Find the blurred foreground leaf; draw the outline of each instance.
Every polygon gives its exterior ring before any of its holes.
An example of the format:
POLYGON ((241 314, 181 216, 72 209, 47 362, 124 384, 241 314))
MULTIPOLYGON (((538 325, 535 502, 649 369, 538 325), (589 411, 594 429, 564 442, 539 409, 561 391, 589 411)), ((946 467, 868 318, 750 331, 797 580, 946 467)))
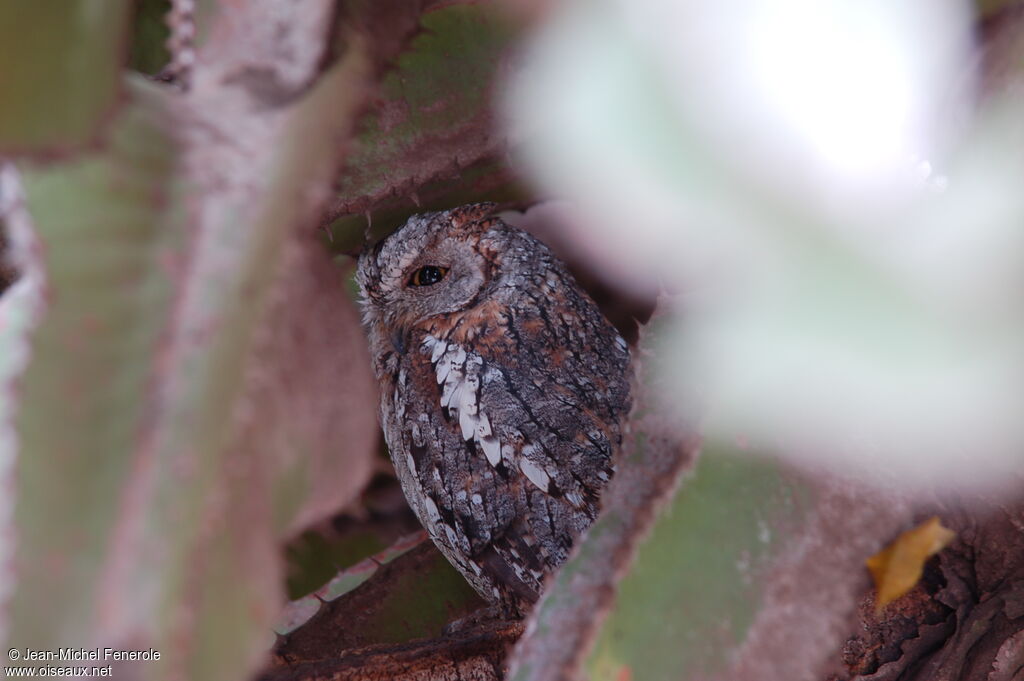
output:
POLYGON ((12 646, 48 649, 71 646, 158 649, 161 661, 132 664, 138 678, 243 679, 267 650, 272 624, 283 599, 279 541, 287 532, 337 509, 359 491, 369 473, 376 435, 365 341, 341 273, 307 228, 327 196, 327 185, 378 58, 358 35, 348 35, 347 52, 317 80, 328 3, 311 3, 299 19, 266 28, 273 3, 249 0, 222 13, 186 104, 173 101, 174 91, 133 80, 105 148, 64 164, 24 168, 28 205, 43 247, 49 309, 32 340, 31 360, 22 377, 15 435, 0 420, 0 440, 17 436, 19 447, 17 589, 10 605, 12 646), (269 92, 261 80, 244 77, 247 69, 279 75, 269 92))
POLYGON ((0 640, 5 640, 8 630, 8 605, 14 589, 15 555, 17 534, 14 519, 17 479, 16 463, 18 442, 13 429, 17 406, 19 379, 30 357, 30 336, 45 308, 43 274, 38 242, 25 205, 22 185, 17 172, 11 163, 1 163, 0 168, 0 640))
POLYGON ((866 563, 872 575, 877 591, 876 609, 880 612, 888 604, 910 591, 922 576, 925 562, 948 545, 956 537, 955 532, 943 526, 936 515, 914 528, 903 533, 886 548, 869 558, 866 563))
MULTIPOLYGON (((1022 401, 1024 324, 1016 294, 1024 284, 1024 215, 1020 96, 974 100, 974 41, 982 36, 963 3, 947 2, 900 6, 883 3, 785 4, 802 21, 790 21, 770 3, 671 6, 642 2, 562 2, 530 45, 505 100, 512 124, 532 134, 522 146, 524 165, 541 186, 577 204, 583 215, 577 241, 589 240, 594 262, 621 282, 679 290, 681 324, 658 351, 675 384, 675 405, 709 404, 705 432, 728 440, 739 432, 761 451, 774 451, 812 468, 824 464, 899 488, 944 485, 1013 486, 1024 445, 1024 431, 1014 406, 1022 401), (855 35, 861 30, 887 44, 885 61, 866 59, 855 35), (818 74, 848 68, 852 77, 830 80, 835 92, 825 92, 818 74), (894 109, 890 93, 899 91, 903 106, 894 109)), ((1019 40, 989 60, 1019 74, 1019 40)), ((1019 77, 993 78, 1018 86, 1019 77)))
POLYGON ((135 82, 113 128, 108 151, 48 169, 26 169, 24 174, 28 203, 44 252, 49 308, 32 342, 32 361, 24 375, 16 428, 20 446, 18 507, 19 547, 18 589, 13 603, 14 637, 19 643, 36 646, 81 644, 97 613, 92 595, 99 588, 105 555, 119 518, 119 492, 132 470, 132 452, 137 446, 139 423, 147 416, 144 395, 150 367, 148 358, 156 354, 158 338, 172 294, 171 274, 156 258, 183 248, 184 232, 173 228, 181 214, 168 197, 178 153, 168 134, 169 120, 162 110, 163 96, 155 87, 135 82), (59 613, 45 604, 62 603, 59 613))
POLYGON ((111 113, 121 82, 120 68, 127 45, 132 5, 131 0, 105 0, 101 2, 50 0, 9 0, 0 4, 0 97, 4 103, 0 110, 0 149, 4 152, 59 154, 93 141, 99 128, 111 113))

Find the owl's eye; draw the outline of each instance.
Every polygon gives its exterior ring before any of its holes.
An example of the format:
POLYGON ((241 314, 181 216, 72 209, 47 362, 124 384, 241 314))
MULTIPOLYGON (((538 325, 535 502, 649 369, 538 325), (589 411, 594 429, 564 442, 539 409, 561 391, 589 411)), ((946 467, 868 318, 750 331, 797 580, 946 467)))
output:
POLYGON ((412 275, 409 281, 409 285, 418 287, 423 286, 430 286, 439 282, 445 277, 450 268, 430 265, 426 265, 416 270, 412 275))

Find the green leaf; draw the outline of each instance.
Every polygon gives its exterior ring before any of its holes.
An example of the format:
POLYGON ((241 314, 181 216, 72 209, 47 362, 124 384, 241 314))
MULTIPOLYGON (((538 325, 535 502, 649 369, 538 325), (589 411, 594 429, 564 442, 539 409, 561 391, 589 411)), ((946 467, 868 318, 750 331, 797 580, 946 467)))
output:
POLYGON ((29 152, 55 154, 91 143, 113 107, 121 84, 120 70, 126 46, 132 8, 131 0, 104 0, 100 2, 52 0, 9 0, 0 4, 0 97, 4 101, 0 111, 0 150, 6 153, 29 152))
POLYGON ((662 510, 619 583, 607 617, 595 629, 582 667, 596 680, 626 678, 659 680, 756 681, 763 679, 819 678, 836 664, 837 653, 853 633, 857 610, 869 588, 863 561, 909 522, 916 510, 907 498, 843 479, 800 474, 782 464, 718 443, 711 445, 669 505, 662 510))
POLYGON ((634 679, 692 679, 724 669, 761 606, 763 567, 777 554, 804 511, 805 490, 793 480, 786 478, 774 464, 719 451, 703 453, 693 474, 660 515, 624 579, 619 583, 615 603, 584 666, 594 681, 620 679, 626 668, 634 679))

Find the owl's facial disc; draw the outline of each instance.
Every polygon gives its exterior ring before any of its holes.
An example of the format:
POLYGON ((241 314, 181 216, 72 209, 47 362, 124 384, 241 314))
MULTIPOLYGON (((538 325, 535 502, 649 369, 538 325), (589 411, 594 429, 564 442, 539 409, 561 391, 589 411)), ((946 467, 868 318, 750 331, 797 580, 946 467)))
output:
POLYGON ((483 259, 467 241, 441 237, 434 243, 428 245, 409 259, 395 276, 393 306, 400 315, 414 322, 437 315, 461 311, 474 298, 484 283, 485 264, 483 259))
POLYGON ((481 248, 481 234, 486 231, 477 221, 490 211, 491 206, 482 204, 443 212, 412 216, 407 223, 361 256, 357 276, 362 290, 365 319, 383 337, 388 338, 397 352, 404 354, 414 327, 430 328, 438 318, 467 310, 478 300, 482 290, 494 277, 494 259, 484 255, 481 248))
POLYGON ((385 322, 392 345, 400 354, 404 354, 411 330, 416 325, 442 315, 460 312, 469 306, 485 283, 486 262, 468 241, 441 234, 419 248, 406 251, 381 268, 382 288, 386 293, 382 306, 385 322))

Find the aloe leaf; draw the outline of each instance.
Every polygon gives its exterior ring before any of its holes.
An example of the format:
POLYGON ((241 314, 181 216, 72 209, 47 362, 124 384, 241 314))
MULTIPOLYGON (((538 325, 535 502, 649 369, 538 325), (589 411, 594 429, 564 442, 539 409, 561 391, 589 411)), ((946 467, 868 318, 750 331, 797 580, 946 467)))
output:
POLYGON ((351 499, 366 479, 376 435, 366 348, 343 276, 307 229, 326 196, 343 136, 348 134, 373 70, 370 48, 358 35, 348 36, 346 52, 327 73, 315 80, 329 9, 261 32, 274 8, 255 0, 218 15, 218 41, 210 41, 188 101, 173 100, 173 92, 133 79, 105 148, 60 165, 24 168, 28 205, 43 247, 50 308, 35 334, 16 419, 19 457, 17 589, 10 605, 12 646, 38 648, 76 646, 153 647, 162 653, 160 662, 130 663, 139 678, 242 678, 266 652, 283 589, 278 542, 284 534, 351 499), (259 54, 272 62, 261 71, 259 54))
POLYGON ((336 187, 338 195, 327 215, 335 219, 330 228, 339 250, 354 245, 344 239, 347 233, 361 234, 369 214, 375 231, 387 231, 417 209, 445 208, 475 200, 504 200, 524 195, 505 163, 505 135, 500 131, 491 99, 501 70, 521 29, 490 3, 438 3, 423 14, 420 33, 386 76, 370 111, 360 120, 359 131, 336 187))
POLYGON ((110 115, 120 90, 121 78, 120 69, 127 43, 132 7, 131 0, 105 0, 101 2, 60 2, 32 0, 11 0, 0 4, 0 94, 4 102, 0 110, 0 151, 59 154, 92 142, 103 123, 110 115))
POLYGON ((750 452, 716 442, 702 456, 694 472, 659 515, 618 585, 612 606, 596 631, 582 666, 593 679, 641 678, 722 681, 754 681, 766 678, 821 679, 833 672, 849 634, 858 628, 857 609, 869 583, 864 561, 912 518, 913 504, 903 497, 846 480, 802 474, 769 459, 753 457, 750 452))
MULTIPOLYGON (((642 505, 659 509, 649 526, 622 505, 622 497, 612 493, 607 508, 550 587, 511 658, 509 678, 534 681, 585 676, 592 679, 711 680, 751 681, 764 678, 821 679, 854 624, 855 607, 867 584, 863 561, 908 515, 907 504, 856 487, 808 479, 770 460, 751 458, 750 454, 716 444, 706 450, 664 507, 652 495, 642 505)), ((647 479, 655 482, 662 473, 652 473, 647 479)))
POLYGON ((183 248, 185 235, 174 228, 177 211, 168 199, 177 151, 167 132, 160 91, 136 82, 114 125, 108 150, 49 168, 24 168, 28 207, 43 249, 49 307, 33 339, 31 361, 24 374, 16 423, 19 443, 19 490, 16 516, 19 532, 17 590, 12 603, 13 637, 24 645, 81 644, 95 613, 94 592, 118 516, 119 490, 129 472, 139 424, 145 417, 146 406, 138 397, 146 392, 148 357, 155 355, 161 324, 172 295, 169 271, 159 268, 159 256, 183 248), (51 603, 63 603, 59 612, 51 603))
POLYGON ((744 458, 726 451, 708 451, 702 455, 692 475, 659 517, 623 580, 618 584, 615 602, 584 665, 593 679, 617 679, 625 670, 638 679, 693 679, 725 668, 755 617, 761 604, 765 566, 784 547, 807 510, 806 489, 772 463, 744 458))
POLYGON ((630 521, 630 512, 622 513, 621 497, 613 495, 606 510, 554 581, 512 656, 510 678, 536 681, 585 675, 594 681, 626 679, 726 681, 754 681, 765 678, 819 679, 831 670, 848 635, 857 628, 856 609, 868 585, 864 561, 912 516, 908 501, 844 481, 807 477, 775 462, 717 443, 709 446, 649 526, 630 521))

